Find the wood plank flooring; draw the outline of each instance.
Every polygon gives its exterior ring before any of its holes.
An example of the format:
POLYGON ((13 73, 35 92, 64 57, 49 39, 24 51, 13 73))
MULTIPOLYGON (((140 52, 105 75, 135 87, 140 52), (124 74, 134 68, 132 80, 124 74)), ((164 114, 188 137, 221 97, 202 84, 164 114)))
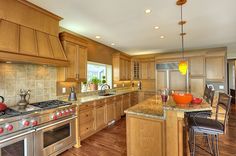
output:
MULTIPOLYGON (((82 142, 82 147, 78 149, 74 148, 71 149, 61 154, 60 156, 126 156, 126 127, 125 118, 122 118, 121 120, 114 125, 103 130, 83 141, 82 142)), ((220 137, 219 143, 220 147, 220 155, 223 156, 236 156, 236 107, 234 104, 231 109, 228 126, 227 127, 227 134, 220 137)), ((208 156, 209 154, 202 150, 197 148, 197 152, 196 155, 199 156, 208 156)))

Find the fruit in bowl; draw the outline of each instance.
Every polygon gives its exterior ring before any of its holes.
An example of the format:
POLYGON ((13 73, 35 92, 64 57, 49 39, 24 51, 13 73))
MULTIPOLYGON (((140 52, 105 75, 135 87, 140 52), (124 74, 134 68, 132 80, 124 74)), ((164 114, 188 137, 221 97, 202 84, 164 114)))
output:
POLYGON ((201 104, 203 100, 201 99, 203 98, 200 98, 194 97, 191 103, 194 104, 201 104))
POLYGON ((174 93, 172 94, 173 100, 174 100, 176 104, 181 105, 185 105, 191 103, 193 99, 193 95, 189 93, 174 93))

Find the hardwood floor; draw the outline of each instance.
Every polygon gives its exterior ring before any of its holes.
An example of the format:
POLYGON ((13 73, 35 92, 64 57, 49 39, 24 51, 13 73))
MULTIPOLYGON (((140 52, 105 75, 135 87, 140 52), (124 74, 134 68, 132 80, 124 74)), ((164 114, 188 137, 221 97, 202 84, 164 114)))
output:
POLYGON ((79 149, 73 148, 61 154, 60 156, 126 156, 126 125, 125 118, 123 118, 114 125, 113 125, 103 130, 88 138, 81 142, 81 146, 82 145, 79 149))
MULTIPOLYGON (((71 149, 61 154, 60 156, 126 156, 126 127, 125 118, 122 118, 121 120, 114 125, 103 130, 83 141, 82 142, 82 147, 78 149, 74 148, 71 149)), ((227 134, 225 135, 220 136, 219 144, 220 146, 220 155, 223 156, 236 156, 236 107, 234 104, 231 109, 228 126, 227 127, 227 134)), ((197 151, 196 156, 208 156, 209 154, 202 150, 198 148, 197 147, 197 151)), ((206 144, 202 144, 203 147, 206 144)))

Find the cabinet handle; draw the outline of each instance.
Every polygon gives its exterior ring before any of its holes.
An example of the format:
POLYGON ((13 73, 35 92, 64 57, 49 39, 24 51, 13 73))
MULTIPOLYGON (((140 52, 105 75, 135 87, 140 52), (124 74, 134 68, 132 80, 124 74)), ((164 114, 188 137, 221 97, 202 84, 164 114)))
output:
POLYGON ((86 114, 86 118, 87 117, 90 115, 86 114))
POLYGON ((90 128, 85 128, 88 130, 90 128))

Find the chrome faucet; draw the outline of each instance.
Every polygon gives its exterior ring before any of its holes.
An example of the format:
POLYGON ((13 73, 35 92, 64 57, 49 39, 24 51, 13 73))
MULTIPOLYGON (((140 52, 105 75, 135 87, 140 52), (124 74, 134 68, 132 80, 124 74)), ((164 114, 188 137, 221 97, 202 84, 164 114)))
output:
POLYGON ((110 85, 106 84, 103 84, 101 87, 101 89, 99 93, 101 95, 106 93, 106 88, 103 87, 108 87, 108 89, 110 89, 110 85))

